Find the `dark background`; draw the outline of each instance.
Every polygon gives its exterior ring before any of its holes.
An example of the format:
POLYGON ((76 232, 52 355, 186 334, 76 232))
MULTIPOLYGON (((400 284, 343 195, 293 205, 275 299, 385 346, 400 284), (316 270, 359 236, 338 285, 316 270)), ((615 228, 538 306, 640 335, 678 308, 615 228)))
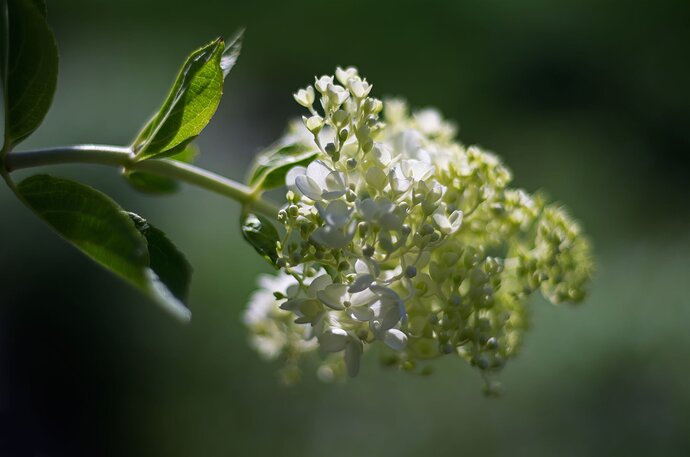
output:
POLYGON ((375 95, 405 95, 414 107, 435 106, 460 125, 460 139, 498 152, 515 173, 515 183, 531 191, 544 187, 555 200, 566 202, 593 239, 599 266, 590 297, 582 306, 557 308, 533 299, 533 328, 520 355, 501 374, 506 394, 500 399, 482 398, 480 377, 460 360, 440 359, 433 377, 421 378, 381 369, 372 353, 358 378, 335 386, 318 382, 309 366, 301 384, 287 389, 277 381, 278 364, 262 361, 248 345, 240 316, 258 273, 270 270, 239 237, 237 204, 190 187, 174 197, 152 198, 135 195, 112 170, 66 165, 49 172, 89 182, 167 231, 195 265, 191 325, 183 327, 55 236, 5 189, 0 189, 0 450, 2 456, 416 456, 424 455, 527 456, 686 456, 690 454, 690 235, 690 160, 690 1, 533 0, 289 2, 269 1, 49 0, 49 15, 61 52, 60 78, 54 104, 41 129, 19 149, 86 142, 127 144, 164 97, 183 59, 197 46, 246 25, 244 54, 226 82, 226 93, 217 115, 200 139, 201 165, 240 180, 253 153, 279 136, 287 120, 303 112, 292 100, 291 93, 337 65, 357 65, 373 84, 375 95))

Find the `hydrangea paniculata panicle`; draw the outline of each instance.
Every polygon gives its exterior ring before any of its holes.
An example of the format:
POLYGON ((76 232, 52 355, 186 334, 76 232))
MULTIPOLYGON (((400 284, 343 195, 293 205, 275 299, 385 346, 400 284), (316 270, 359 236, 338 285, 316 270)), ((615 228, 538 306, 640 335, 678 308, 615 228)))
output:
POLYGON ((501 369, 518 348, 526 326, 526 299, 537 290, 553 303, 581 301, 593 268, 588 244, 577 225, 561 207, 546 203, 543 198, 509 186, 512 175, 496 156, 477 147, 465 147, 455 140, 455 127, 430 108, 410 113, 404 101, 390 100, 385 102, 369 96, 372 87, 353 67, 336 70, 335 76, 320 76, 313 85, 294 93, 295 100, 310 113, 291 125, 283 143, 296 143, 317 153, 308 165, 292 167, 286 174, 287 199, 277 218, 285 228, 277 248, 276 266, 282 270, 275 279, 261 278, 261 290, 251 298, 245 321, 250 328, 255 347, 270 358, 281 354, 293 367, 301 354, 318 350, 324 357, 318 372, 325 379, 346 373, 354 377, 358 372, 362 353, 375 344, 385 348, 384 363, 422 374, 430 372, 429 360, 451 353, 461 357, 481 371, 484 377, 501 369))

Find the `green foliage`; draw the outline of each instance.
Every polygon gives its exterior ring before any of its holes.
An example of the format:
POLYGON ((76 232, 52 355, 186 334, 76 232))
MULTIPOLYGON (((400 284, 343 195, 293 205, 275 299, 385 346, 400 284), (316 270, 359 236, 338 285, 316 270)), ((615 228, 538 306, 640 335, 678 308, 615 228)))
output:
POLYGON ((275 264, 277 260, 277 244, 279 241, 279 235, 274 225, 265 217, 261 215, 247 212, 241 220, 241 231, 246 241, 250 243, 259 254, 271 263, 275 264))
POLYGON ((45 116, 51 104, 57 81, 58 61, 57 49, 53 34, 47 23, 45 3, 38 0, 7 0, 6 9, 0 10, 0 17, 2 41, 2 47, 0 51, 0 68, 5 106, 5 145, 16 145, 36 130, 45 116))
POLYGON ((186 300, 188 295, 189 287, 191 279, 192 270, 191 266, 185 257, 167 237, 164 232, 152 225, 148 221, 133 213, 128 213, 134 223, 137 230, 146 238, 147 242, 151 269, 157 274, 160 279, 168 288, 172 294, 180 300, 186 300))
POLYGON ((254 164, 249 175, 249 184, 259 189, 266 190, 282 186, 285 184, 285 177, 288 171, 295 166, 301 165, 305 166, 309 163, 318 155, 318 151, 308 147, 300 143, 280 143, 269 148, 259 153, 255 159, 254 164))
POLYGON ((236 63, 239 57, 241 51, 244 29, 240 29, 234 36, 227 41, 226 47, 221 58, 220 64, 224 79, 227 76, 236 63))
MULTIPOLYGON (((179 183, 173 179, 144 172, 138 171, 129 171, 125 170, 125 176, 128 182, 136 189, 142 192, 153 194, 168 194, 173 193, 179 190, 179 183)), ((193 163, 199 153, 198 147, 193 144, 189 144, 183 151, 169 158, 185 163, 193 163)))
POLYGON ((168 96, 160 110, 147 124, 132 145, 138 159, 169 157, 184 149, 203 129, 213 116, 221 98, 224 74, 220 64, 224 53, 224 41, 218 38, 191 54, 183 66, 168 96))
POLYGON ((182 298, 186 292, 190 270, 185 260, 161 232, 153 228, 138 218, 136 226, 128 214, 116 203, 106 195, 90 187, 74 182, 45 175, 37 175, 26 179, 17 185, 18 193, 32 210, 65 239, 98 263, 135 286, 179 318, 189 319, 189 312, 177 297, 182 298))

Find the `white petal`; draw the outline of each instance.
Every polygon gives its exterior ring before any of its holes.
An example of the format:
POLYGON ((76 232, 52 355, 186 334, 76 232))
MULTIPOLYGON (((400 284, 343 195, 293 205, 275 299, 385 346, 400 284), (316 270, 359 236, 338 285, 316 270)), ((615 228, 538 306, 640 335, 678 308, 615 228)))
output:
POLYGON ((298 316, 305 317, 307 322, 311 322, 323 313, 323 309, 321 305, 317 300, 313 299, 305 299, 299 303, 298 309, 294 311, 298 316))
POLYGON ((345 361, 347 368, 348 374, 350 377, 354 377, 358 374, 360 365, 360 360, 363 350, 363 344, 359 339, 355 338, 350 338, 345 349, 345 361))
POLYGON ((320 335, 318 337, 319 344, 322 349, 327 352, 338 352, 343 350, 346 346, 349 338, 348 334, 345 330, 338 328, 331 328, 326 330, 320 335))
POLYGON ((282 309, 288 311, 293 311, 299 308, 299 305, 304 301, 309 299, 303 298, 293 298, 295 299, 290 299, 283 303, 279 306, 281 310, 282 309))
POLYGON ((442 118, 440 114, 437 110, 433 109, 425 109, 414 113, 413 117, 417 122, 421 131, 427 134, 432 134, 437 133, 441 130, 442 126, 442 118))
POLYGON ((334 200, 341 197, 347 192, 343 189, 344 190, 330 191, 325 191, 322 193, 322 197, 326 200, 330 200, 328 201, 334 200))
POLYGON ((333 83, 333 78, 332 76, 324 75, 319 78, 315 78, 316 81, 315 84, 316 89, 323 94, 327 92, 328 85, 333 83))
POLYGON ((454 210, 449 217, 449 219, 451 231, 450 233, 454 233, 461 227, 463 219, 463 212, 459 210, 454 210))
POLYGON ((336 310, 341 310, 345 309, 344 302, 347 286, 343 284, 331 284, 323 290, 317 292, 317 296, 321 302, 330 308, 336 310))
POLYGON ((367 198, 363 200, 357 202, 357 208, 362 218, 368 222, 374 222, 378 215, 379 211, 379 207, 373 199, 367 198))
POLYGON ((420 149, 423 136, 421 133, 416 130, 412 129, 407 129, 402 134, 402 152, 404 157, 411 158, 417 158, 417 151, 420 149))
POLYGON ((412 181, 404 177, 400 171, 399 173, 399 168, 394 169, 396 170, 391 170, 388 175, 389 182, 392 190, 399 193, 403 193, 409 189, 412 183, 412 181))
POLYGON ((364 306, 369 306, 378 300, 379 297, 368 289, 361 292, 353 293, 350 296, 350 302, 353 307, 364 306))
POLYGON ((348 288, 348 292, 353 293, 361 292, 368 288, 374 281, 374 277, 370 274, 365 274, 357 277, 353 284, 348 288))
POLYGON ((380 217, 379 223, 382 228, 386 230, 396 230, 396 231, 400 230, 402 226, 402 222, 401 218, 397 215, 393 213, 388 213, 380 217))
POLYGON ((358 77, 351 77, 348 81, 348 85, 354 96, 358 98, 362 98, 367 96, 371 90, 372 86, 365 81, 358 77))
POLYGON ((311 298, 315 298, 318 291, 323 290, 329 285, 332 284, 332 278, 327 274, 323 274, 314 279, 309 285, 307 289, 307 296, 311 298))
POLYGON ((327 90, 328 96, 335 105, 340 105, 344 102, 349 98, 350 94, 346 89, 339 85, 329 84, 327 90))
POLYGON ((306 171, 306 175, 315 181, 316 181, 319 186, 324 189, 326 188, 326 178, 333 170, 328 167, 323 161, 319 160, 313 160, 307 167, 306 171))
POLYGON ((388 303, 396 303, 401 300, 399 295, 395 291, 388 287, 375 285, 371 286, 371 290, 388 303))
POLYGON ((335 249, 340 249, 346 246, 351 241, 351 237, 345 235, 342 230, 336 229, 331 226, 325 226, 320 228, 319 228, 312 233, 313 240, 322 245, 328 247, 335 249))
POLYGON ((295 180, 297 176, 304 175, 306 174, 306 168, 302 166, 296 166, 291 168, 286 175, 286 185, 289 189, 294 191, 297 189, 295 184, 295 180))
POLYGON ((383 342, 396 351, 402 351, 406 347, 407 339, 407 335, 400 330, 396 329, 389 329, 384 333, 383 342))
POLYGON ((343 174, 339 172, 335 171, 330 171, 326 176, 324 180, 326 189, 329 191, 334 192, 345 191, 346 189, 343 174))
POLYGON ((365 178, 367 184, 373 187, 378 190, 383 190, 387 183, 387 177, 383 170, 379 167, 373 166, 368 169, 366 173, 365 178))
POLYGON ((366 322, 371 321, 374 317, 374 313, 369 306, 351 306, 347 311, 347 313, 351 318, 361 322, 366 322))
POLYGON ((305 175, 300 175, 295 177, 295 184, 299 191, 305 196, 315 201, 320 201, 322 198, 322 190, 315 180, 305 175))
POLYGON ((371 155, 375 162, 382 167, 386 167, 390 164, 391 160, 391 151, 389 146, 383 143, 375 143, 373 149, 372 147, 371 155))
POLYGON ((338 80, 343 85, 347 84, 348 80, 353 77, 358 75, 358 70, 354 67, 348 67, 344 69, 338 66, 335 73, 338 80))
POLYGON ((432 217, 434 222, 438 227, 441 232, 445 234, 449 234, 451 230, 451 224, 447 216, 441 212, 435 212, 432 217))
POLYGON ((341 228, 349 221, 351 212, 347 204, 341 200, 337 200, 329 203, 325 208, 321 205, 317 207, 322 218, 327 224, 335 228, 341 228))
POLYGON ((416 181, 422 181, 430 177, 434 170, 434 167, 431 165, 418 160, 410 159, 402 162, 402 170, 404 175, 412 178, 416 181))
POLYGON ((391 306, 382 308, 382 314, 373 321, 374 327, 378 332, 384 331, 390 329, 394 327, 400 322, 402 318, 398 309, 391 306))

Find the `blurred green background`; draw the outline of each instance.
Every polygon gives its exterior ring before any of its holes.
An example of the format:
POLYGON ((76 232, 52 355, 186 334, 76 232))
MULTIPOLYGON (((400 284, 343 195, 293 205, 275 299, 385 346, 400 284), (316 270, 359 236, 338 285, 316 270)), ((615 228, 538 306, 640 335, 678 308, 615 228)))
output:
POLYGON ((290 94, 337 65, 357 65, 373 84, 375 95, 405 95, 414 107, 435 106, 460 125, 460 140, 499 152, 515 174, 515 183, 531 191, 544 187, 552 198, 567 203, 592 238, 599 262, 590 298, 582 306, 557 308, 533 300, 533 328, 520 355, 500 375, 506 391, 501 399, 484 399, 479 376, 461 361, 450 358, 437 361, 435 375, 426 379, 382 369, 372 355, 356 380, 333 385, 319 383, 308 366, 302 384, 287 389, 278 382, 278 364, 262 361, 249 346, 240 316, 258 273, 270 270, 240 238, 237 204, 190 187, 174 197, 152 198, 135 195, 112 170, 78 166, 54 168, 49 172, 87 181, 166 230, 195 266, 192 325, 182 326, 60 240, 15 200, 7 189, 0 189, 0 289, 0 455, 5 456, 407 456, 685 456, 690 455, 690 203, 690 3, 685 0, 633 1, 589 0, 557 2, 538 0, 288 2, 203 0, 179 3, 160 0, 49 0, 49 15, 62 54, 56 101, 40 130, 22 148, 89 142, 126 144, 163 99, 183 59, 194 47, 246 25, 245 46, 240 61, 226 82, 226 94, 215 119, 199 140, 202 166, 241 180, 253 153, 275 140, 288 119, 302 113, 290 94))

